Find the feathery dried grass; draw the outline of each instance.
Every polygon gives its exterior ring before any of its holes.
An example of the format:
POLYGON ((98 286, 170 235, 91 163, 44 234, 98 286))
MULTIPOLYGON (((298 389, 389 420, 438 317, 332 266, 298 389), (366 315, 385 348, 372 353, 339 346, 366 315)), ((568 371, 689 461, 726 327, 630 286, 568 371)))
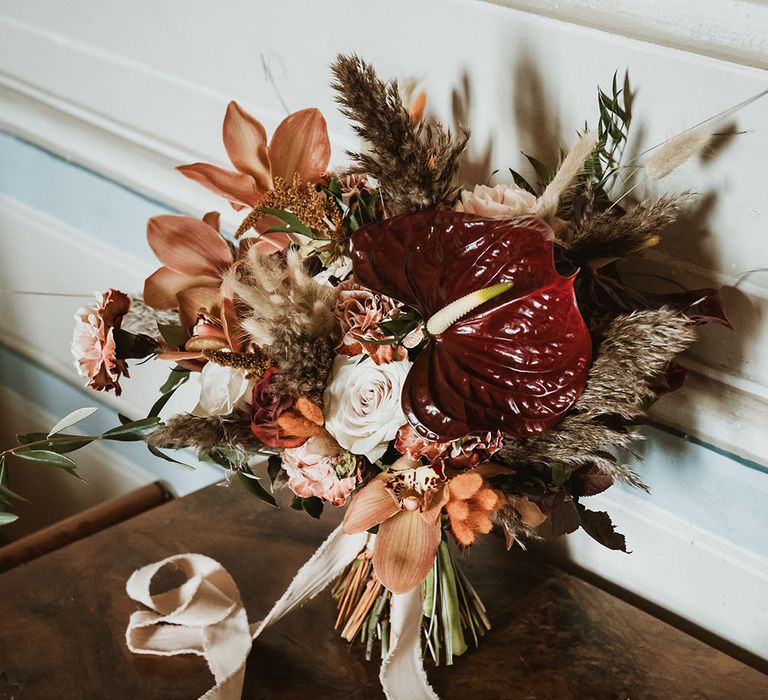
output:
POLYGON ((255 438, 250 429, 250 416, 241 410, 225 416, 214 416, 202 417, 185 414, 174 416, 153 432, 148 439, 148 444, 154 447, 172 449, 192 448, 201 451, 208 451, 214 448, 224 446, 257 449, 264 446, 255 438))
POLYGON ((174 311, 157 310, 147 305, 141 295, 131 295, 131 307, 128 314, 124 318, 122 322, 122 329, 135 334, 143 334, 155 338, 160 338, 158 323, 163 324, 176 325, 180 323, 178 312, 174 311))
POLYGON ((751 97, 696 125, 669 139, 652 150, 653 154, 644 164, 647 176, 651 179, 659 180, 665 177, 690 158, 701 153, 705 149, 724 119, 768 94, 768 89, 764 89, 751 97))
POLYGON ((690 158, 700 153, 710 141, 714 132, 714 123, 706 123, 678 134, 667 141, 656 149, 644 165, 647 176, 653 180, 659 180, 665 177, 690 158))
POLYGON ((610 209, 588 216, 574 232, 566 247, 573 258, 580 262, 600 260, 607 261, 639 253, 657 244, 660 240, 659 233, 674 222, 678 217, 681 207, 691 196, 687 193, 676 195, 665 195, 654 202, 635 205, 622 214, 618 208, 610 209))
POLYGON ((273 341, 270 350, 274 358, 279 358, 280 373, 275 376, 274 387, 278 394, 294 397, 306 395, 318 404, 322 404, 322 396, 335 356, 334 348, 337 342, 329 336, 319 337, 308 335, 291 323, 290 315, 287 315, 284 323, 276 323, 273 332, 273 341))
POLYGON ((545 219, 550 220, 556 216, 560 200, 573 186, 579 174, 583 172, 586 161, 594 151, 597 141, 597 134, 588 132, 581 136, 562 162, 555 175, 536 202, 535 213, 545 219))
POLYGON ((300 257, 296 251, 289 251, 285 262, 275 255, 267 256, 251 247, 239 268, 227 274, 225 283, 231 286, 245 310, 241 324, 254 344, 271 346, 274 341, 277 325, 290 324, 299 333, 318 338, 333 334, 337 325, 332 312, 335 289, 319 283, 308 274, 300 257))
POLYGON ((625 421, 635 421, 643 416, 642 401, 654 395, 649 382, 663 372, 673 357, 688 347, 696 339, 692 323, 684 316, 668 308, 637 312, 616 318, 608 327, 590 371, 585 390, 570 413, 554 429, 534 438, 508 440, 498 457, 509 464, 560 462, 572 467, 593 464, 614 478, 639 488, 646 488, 637 475, 608 451, 609 447, 629 453, 636 436, 624 427, 625 421))
POLYGON ((266 256, 251 248, 237 271, 229 273, 225 282, 231 286, 244 310, 241 326, 254 344, 268 348, 269 355, 280 370, 276 380, 276 391, 295 397, 306 393, 315 400, 321 396, 333 361, 333 348, 337 340, 338 324, 333 313, 336 290, 313 279, 307 272, 297 252, 289 251, 285 262, 274 256, 266 256))
POLYGON ((437 122, 415 121, 402 101, 396 81, 384 82, 377 75, 373 67, 355 55, 339 55, 332 67, 335 79, 332 86, 338 93, 337 100, 342 107, 341 112, 353 121, 355 130, 368 143, 369 151, 364 153, 349 153, 355 163, 353 171, 367 173, 377 179, 384 194, 389 216, 433 207, 451 197, 459 158, 467 143, 469 132, 463 129, 456 139, 437 122))

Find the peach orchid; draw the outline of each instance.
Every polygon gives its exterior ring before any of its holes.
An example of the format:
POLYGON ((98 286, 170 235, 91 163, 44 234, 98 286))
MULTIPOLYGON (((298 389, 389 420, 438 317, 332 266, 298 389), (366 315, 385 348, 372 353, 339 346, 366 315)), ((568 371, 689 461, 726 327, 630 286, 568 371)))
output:
POLYGON ((373 549, 373 565, 378 578, 393 593, 407 592, 422 582, 432 567, 442 534, 440 514, 447 496, 442 472, 404 456, 372 480, 353 496, 344 517, 343 531, 350 535, 380 525, 373 549))
MULTIPOLYGON (((239 211, 245 207, 256 208, 265 194, 273 189, 275 177, 290 183, 297 174, 303 183, 315 183, 321 180, 330 162, 330 146, 325 119, 319 110, 312 107, 289 114, 276 128, 268 145, 265 127, 233 100, 228 104, 223 124, 223 143, 235 171, 200 162, 179 166, 178 171, 213 192, 226 198, 234 209, 239 211)), ((281 250, 289 244, 289 238, 283 233, 262 234, 261 239, 275 250, 281 250)))
POLYGON ((213 315, 219 315, 221 308, 221 289, 223 276, 235 262, 231 247, 218 232, 218 214, 207 214, 202 221, 189 216, 163 215, 149 219, 147 234, 148 243, 163 266, 146 279, 144 287, 144 301, 155 309, 178 309, 183 327, 188 329, 196 324, 201 308, 213 315))

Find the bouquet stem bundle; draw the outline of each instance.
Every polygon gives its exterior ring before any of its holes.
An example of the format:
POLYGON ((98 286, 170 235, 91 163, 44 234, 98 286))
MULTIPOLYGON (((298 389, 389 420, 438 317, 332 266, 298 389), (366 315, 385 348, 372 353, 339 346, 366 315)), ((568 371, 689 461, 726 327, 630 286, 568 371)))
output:
MULTIPOLYGON (((442 539, 433 566, 422 585, 423 603, 422 631, 424 646, 436 665, 452 665, 455 657, 467 651, 470 642, 477 648, 481 637, 492 628, 485 607, 476 590, 454 558, 447 541, 442 539)), ((340 632, 342 638, 349 642, 357 640, 364 645, 366 660, 373 659, 374 649, 378 645, 381 658, 385 658, 390 646, 389 612, 391 595, 374 573, 371 552, 367 548, 342 573, 331 592, 336 601, 338 613, 335 626, 340 632)))

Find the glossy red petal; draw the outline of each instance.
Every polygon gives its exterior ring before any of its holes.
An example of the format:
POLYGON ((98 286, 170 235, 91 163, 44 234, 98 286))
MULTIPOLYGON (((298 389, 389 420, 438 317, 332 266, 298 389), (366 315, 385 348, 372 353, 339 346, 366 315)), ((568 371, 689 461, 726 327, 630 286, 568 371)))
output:
POLYGON ((360 283, 416 308, 426 319, 457 298, 500 282, 513 282, 513 288, 472 311, 430 342, 415 360, 403 390, 403 408, 409 422, 424 438, 444 442, 474 431, 499 430, 521 436, 535 434, 552 427, 573 404, 584 389, 591 356, 591 340, 575 301, 572 279, 562 277, 555 271, 550 228, 539 217, 521 217, 509 220, 489 219, 448 211, 432 211, 393 218, 360 230, 353 237, 354 274, 360 283))
POLYGON ((228 105, 223 125, 223 140, 225 148, 231 161, 238 171, 250 175, 254 180, 258 189, 266 192, 272 188, 271 168, 267 150, 267 142, 266 131, 261 123, 232 100, 228 105))
POLYGON ((269 155, 272 166, 272 174, 290 182, 295 174, 299 175, 304 182, 317 182, 327 169, 331 152, 325 119, 319 110, 312 108, 298 111, 286 117, 276 129, 269 146, 269 155))

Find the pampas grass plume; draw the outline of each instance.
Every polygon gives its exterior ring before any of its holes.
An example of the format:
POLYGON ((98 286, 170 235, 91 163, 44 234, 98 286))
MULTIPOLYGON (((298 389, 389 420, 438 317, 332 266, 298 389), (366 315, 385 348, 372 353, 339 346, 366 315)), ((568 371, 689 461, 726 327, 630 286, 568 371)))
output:
POLYGON ((577 177, 583 170, 586 161, 592 153, 596 145, 597 137, 595 133, 586 132, 582 135, 567 155, 561 164, 554 178, 548 185, 543 193, 536 202, 535 213, 545 219, 551 219, 556 215, 559 201, 574 183, 577 177))
POLYGON ((645 170, 648 177, 653 180, 661 180, 690 158, 700 153, 710 141, 714 133, 715 124, 707 123, 686 131, 670 139, 658 148, 645 164, 645 170))
POLYGON ((725 118, 768 94, 768 88, 738 104, 673 137, 659 146, 645 164, 645 170, 649 179, 659 180, 665 177, 690 158, 702 152, 716 132, 716 128, 720 126, 725 118))

